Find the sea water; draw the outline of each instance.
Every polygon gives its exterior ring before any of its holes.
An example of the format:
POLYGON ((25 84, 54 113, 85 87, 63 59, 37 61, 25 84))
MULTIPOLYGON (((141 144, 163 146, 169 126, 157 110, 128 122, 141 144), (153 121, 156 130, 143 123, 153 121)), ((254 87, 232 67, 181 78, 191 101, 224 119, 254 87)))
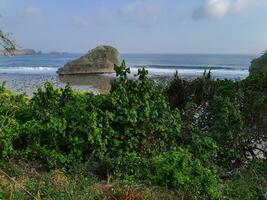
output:
MULTIPOLYGON (((151 76, 172 76, 176 71, 183 76, 199 76, 206 70, 211 70, 213 77, 235 79, 243 79, 248 76, 248 71, 251 60, 258 56, 256 55, 238 55, 230 54, 226 55, 220 54, 120 54, 120 60, 125 60, 128 66, 130 66, 133 73, 137 73, 137 69, 143 67, 147 68, 151 76)), ((10 57, 0 57, 0 74, 50 74, 55 75, 58 68, 63 66, 69 61, 79 58, 83 54, 43 54, 39 55, 14 56, 10 57)))

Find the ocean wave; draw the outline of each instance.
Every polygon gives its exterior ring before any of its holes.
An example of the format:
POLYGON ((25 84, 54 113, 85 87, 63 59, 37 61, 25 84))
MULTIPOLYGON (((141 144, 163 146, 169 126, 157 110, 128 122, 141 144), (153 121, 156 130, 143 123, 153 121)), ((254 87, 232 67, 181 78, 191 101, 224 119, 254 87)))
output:
MULTIPOLYGON (((157 65, 157 67, 145 67, 148 71, 150 76, 173 76, 178 70, 178 74, 186 76, 201 76, 204 72, 206 70, 212 69, 211 70, 212 75, 216 77, 227 78, 235 77, 238 78, 243 78, 247 77, 249 73, 248 69, 244 69, 222 68, 202 68, 194 66, 188 67, 164 68, 157 65)), ((54 67, 45 67, 41 66, 39 67, 0 67, 0 74, 55 74, 58 68, 54 67)), ((140 67, 131 67, 132 74, 136 74, 138 73, 138 69, 142 68, 140 67)))
POLYGON ((0 73, 12 73, 21 74, 19 73, 26 74, 40 74, 55 73, 57 70, 57 68, 51 67, 43 67, 39 66, 41 67, 0 67, 0 73))
MULTIPOLYGON (((177 70, 178 74, 179 74, 183 76, 200 76, 204 73, 206 69, 205 68, 199 69, 195 69, 189 68, 191 69, 186 68, 182 69, 166 68, 155 68, 149 67, 151 68, 146 68, 151 76, 173 76, 176 72, 177 70)), ((214 77, 225 78, 242 79, 247 77, 249 73, 248 70, 225 69, 224 69, 211 69, 211 73, 214 77)), ((137 67, 134 67, 130 69, 133 74, 137 74, 138 70, 138 68, 137 67)))
POLYGON ((184 69, 188 69, 205 70, 210 70, 208 69, 215 70, 238 70, 238 71, 242 70, 247 71, 248 69, 248 67, 241 66, 227 65, 205 65, 207 66, 199 65, 163 65, 159 64, 161 65, 144 65, 146 66, 136 65, 132 67, 137 68, 139 68, 144 67, 149 69, 152 68, 172 69, 177 69, 175 70, 184 69))

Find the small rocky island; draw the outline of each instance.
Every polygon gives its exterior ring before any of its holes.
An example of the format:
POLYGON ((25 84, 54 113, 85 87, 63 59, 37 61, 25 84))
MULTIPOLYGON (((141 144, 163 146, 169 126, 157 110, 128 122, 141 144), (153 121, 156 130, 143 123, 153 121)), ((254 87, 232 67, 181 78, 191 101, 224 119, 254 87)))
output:
POLYGON ((56 72, 60 75, 65 75, 84 74, 92 74, 109 73, 113 73, 114 71, 114 64, 119 64, 119 60, 118 58, 119 54, 117 49, 111 46, 102 45, 95 48, 89 51, 87 54, 76 60, 68 62, 64 67, 61 68, 56 72))

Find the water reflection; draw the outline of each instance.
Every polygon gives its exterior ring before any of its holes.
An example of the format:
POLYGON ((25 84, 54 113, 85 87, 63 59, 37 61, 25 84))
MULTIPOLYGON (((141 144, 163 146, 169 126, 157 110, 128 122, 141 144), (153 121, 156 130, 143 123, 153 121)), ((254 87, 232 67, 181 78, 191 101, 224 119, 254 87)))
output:
POLYGON ((97 90, 101 93, 105 93, 109 91, 110 89, 110 83, 115 77, 115 75, 111 75, 109 74, 107 75, 103 74, 99 75, 95 74, 86 74, 82 75, 60 75, 59 78, 60 82, 65 83, 69 83, 74 86, 91 86, 97 90))

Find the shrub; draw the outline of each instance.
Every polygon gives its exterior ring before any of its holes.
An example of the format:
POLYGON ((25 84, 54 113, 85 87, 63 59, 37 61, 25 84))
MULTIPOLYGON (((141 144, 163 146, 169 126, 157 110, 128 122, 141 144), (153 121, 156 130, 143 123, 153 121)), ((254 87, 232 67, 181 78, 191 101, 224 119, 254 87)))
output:
POLYGON ((251 63, 251 65, 249 69, 250 75, 253 75, 262 73, 267 72, 267 53, 266 51, 263 55, 258 58, 254 59, 251 63))
POLYGON ((250 145, 249 154, 253 157, 257 156, 255 152, 258 151, 267 159, 267 149, 264 145, 264 143, 267 143, 267 73, 255 75, 249 77, 241 83, 244 93, 244 99, 243 104, 242 111, 244 118, 244 123, 249 133, 249 139, 250 145))
POLYGON ((179 149, 174 150, 155 155, 150 158, 142 158, 134 154, 128 154, 123 156, 116 159, 116 172, 118 177, 128 180, 133 181, 145 180, 145 183, 160 186, 167 187, 170 189, 174 189, 178 190, 185 191, 193 197, 201 196, 213 199, 216 199, 220 196, 219 185, 218 181, 213 171, 203 166, 200 160, 194 158, 187 150, 179 148, 179 149))
POLYGON ((136 152, 137 154, 144 155, 156 152, 165 151, 176 145, 176 139, 179 134, 181 126, 180 123, 180 115, 178 110, 171 111, 166 99, 163 94, 163 90, 157 86, 156 82, 146 77, 147 71, 141 69, 138 73, 139 78, 136 80, 127 79, 127 74, 129 70, 123 61, 121 67, 114 67, 119 77, 117 80, 113 81, 110 94, 100 106, 102 112, 101 115, 105 116, 103 124, 106 138, 108 142, 107 147, 107 152, 109 152, 110 156, 117 156, 126 152, 136 152))
POLYGON ((27 100, 24 95, 15 95, 5 89, 5 87, 4 82, 0 88, 0 158, 8 157, 10 155, 14 153, 13 148, 13 141, 17 135, 18 123, 15 117, 15 116, 17 112, 20 107, 23 107, 27 100))
POLYGON ((244 199, 249 200, 262 199, 266 199, 267 191, 267 163, 260 160, 254 160, 254 162, 250 163, 248 167, 245 169, 240 170, 240 171, 233 176, 232 179, 224 181, 223 194, 223 199, 244 199))
POLYGON ((20 121, 20 133, 15 142, 16 149, 23 153, 27 156, 39 158, 45 161, 52 167, 62 167, 66 166, 72 162, 82 162, 90 159, 99 161, 106 157, 115 157, 126 152, 135 152, 141 155, 146 155, 156 152, 165 151, 176 145, 176 138, 180 131, 180 116, 178 110, 171 111, 162 90, 157 86, 156 82, 146 77, 147 73, 145 70, 140 70, 138 80, 131 80, 127 78, 128 69, 123 61, 121 66, 116 68, 119 78, 112 83, 112 88, 110 93, 105 95, 77 94, 68 86, 64 89, 55 89, 51 84, 46 83, 44 90, 40 89, 35 93, 33 97, 25 108, 20 110, 18 117, 20 121))
POLYGON ((219 149, 217 158, 220 163, 228 167, 234 166, 239 167, 243 162, 245 158, 246 146, 246 135, 243 124, 242 114, 241 114, 238 102, 234 102, 227 98, 219 97, 215 97, 210 103, 208 107, 207 121, 208 129, 208 133, 211 138, 213 138, 218 145, 219 149))
MULTIPOLYGON (((15 95, 6 90, 4 85, 0 86, 0 159, 15 158, 27 158, 27 161, 36 160, 44 166, 48 172, 51 168, 63 169, 78 176, 96 176, 102 180, 112 176, 117 179, 124 179, 131 182, 140 182, 146 185, 167 188, 175 193, 181 191, 182 196, 189 196, 193 199, 244 198, 256 199, 266 189, 266 155, 267 109, 267 74, 252 75, 245 80, 239 82, 228 80, 214 80, 211 76, 210 72, 193 81, 185 81, 176 76, 170 84, 170 88, 165 90, 158 83, 147 76, 148 72, 144 69, 140 69, 134 78, 128 79, 129 69, 123 61, 120 66, 115 66, 115 70, 118 77, 111 83, 111 91, 107 94, 96 95, 74 91, 68 85, 63 89, 54 88, 52 84, 46 83, 44 88, 37 91, 31 99, 23 95, 15 95), (220 185, 217 176, 223 178, 220 185), (238 189, 243 194, 236 194, 238 189), (250 186, 249 182, 256 183, 250 186), (223 192, 221 197, 221 187, 223 192)), ((38 191, 37 182, 31 189, 38 191)), ((50 196, 63 195, 60 191, 50 196)))
POLYGON ((105 152, 104 145, 101 137, 101 124, 99 124, 98 115, 91 99, 95 98, 93 95, 77 94, 69 88, 69 86, 61 90, 53 88, 51 84, 47 83, 44 90, 39 89, 30 102, 26 109, 22 110, 20 121, 21 121, 20 133, 19 137, 15 142, 17 150, 23 152, 32 157, 36 156, 48 162, 52 166, 67 166, 70 162, 83 161, 95 154, 105 152))
POLYGON ((177 71, 173 79, 169 82, 165 92, 169 102, 171 108, 179 108, 180 110, 184 108, 190 99, 192 94, 191 88, 192 88, 191 84, 187 81, 182 79, 178 76, 178 72, 177 71))

